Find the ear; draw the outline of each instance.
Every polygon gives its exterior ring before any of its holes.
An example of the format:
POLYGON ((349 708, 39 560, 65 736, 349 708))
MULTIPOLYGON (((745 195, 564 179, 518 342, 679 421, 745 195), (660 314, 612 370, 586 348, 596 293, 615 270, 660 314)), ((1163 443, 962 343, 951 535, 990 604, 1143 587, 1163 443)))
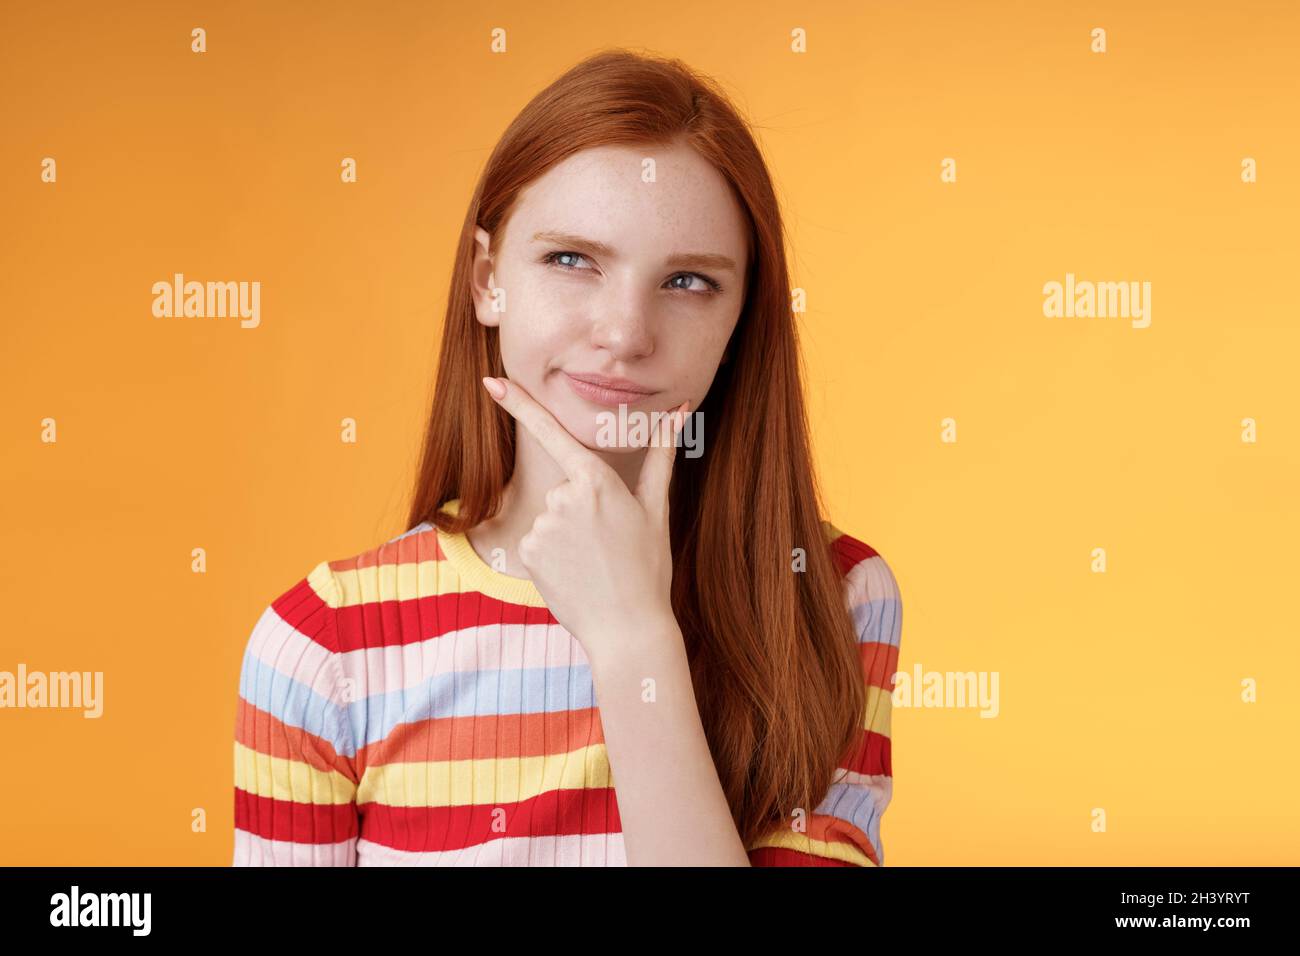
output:
POLYGON ((476 226, 475 233, 474 258, 471 270, 472 297, 478 321, 485 326, 498 326, 502 313, 493 310, 494 301, 493 290, 495 283, 489 233, 481 227, 476 226))

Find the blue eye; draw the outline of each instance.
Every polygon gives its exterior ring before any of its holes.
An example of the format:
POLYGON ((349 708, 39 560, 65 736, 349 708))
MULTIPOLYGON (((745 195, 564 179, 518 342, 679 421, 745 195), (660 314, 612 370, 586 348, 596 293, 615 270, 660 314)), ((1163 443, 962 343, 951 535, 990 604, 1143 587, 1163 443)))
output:
POLYGON ((711 278, 698 273, 680 273, 669 280, 670 283, 679 279, 698 279, 706 285, 707 289, 687 289, 683 287, 678 287, 681 291, 694 292, 698 294, 714 294, 721 291, 721 285, 711 278))
MULTIPOLYGON (((557 264, 558 257, 571 256, 579 259, 584 258, 581 254, 569 251, 558 251, 547 254, 542 261, 548 264, 557 264)), ((576 267, 566 264, 562 267, 572 269, 576 267)))
MULTIPOLYGON (((693 289, 678 285, 670 287, 675 291, 680 291, 700 295, 712 295, 722 291, 721 285, 715 280, 702 274, 689 272, 676 274, 668 280, 669 285, 681 279, 698 279, 707 287, 703 289, 693 289)), ((546 254, 541 261, 545 264, 554 265, 562 269, 573 271, 589 271, 559 260, 563 257, 572 257, 576 259, 586 259, 582 254, 571 251, 556 251, 546 254)))

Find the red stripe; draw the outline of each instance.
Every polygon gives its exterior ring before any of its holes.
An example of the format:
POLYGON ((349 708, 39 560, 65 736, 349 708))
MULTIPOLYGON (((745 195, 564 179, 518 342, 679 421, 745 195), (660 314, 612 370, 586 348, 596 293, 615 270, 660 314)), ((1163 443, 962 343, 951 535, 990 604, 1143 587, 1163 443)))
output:
POLYGON ((366 839, 397 850, 412 852, 457 850, 502 837, 535 837, 568 835, 622 833, 614 788, 587 788, 549 791, 519 802, 509 803, 436 807, 395 807, 376 802, 361 804, 358 809, 363 816, 366 839))
MULTIPOLYGON (((462 591, 416 598, 366 602, 338 608, 339 649, 343 651, 382 647, 403 646, 438 637, 456 630, 494 624, 558 624, 549 610, 503 601, 475 591, 462 591)), ((351 558, 329 562, 330 569, 338 573, 352 571, 370 581, 376 581, 381 567, 434 561, 446 564, 446 573, 454 574, 455 570, 439 543, 436 529, 432 528, 382 545, 351 558)))
POLYGON ((863 774, 892 776, 891 761, 891 742, 888 736, 864 729, 864 746, 860 745, 853 748, 853 752, 840 761, 838 767, 863 774))
POLYGON ((396 541, 389 541, 352 557, 329 562, 331 570, 338 571, 360 570, 395 564, 446 560, 446 556, 439 544, 436 529, 431 528, 401 538, 396 541))
POLYGON ((311 804, 279 800, 250 793, 236 786, 234 810, 235 827, 269 840, 288 841, 303 844, 328 844, 340 842, 358 835, 358 816, 355 804, 311 804))
POLYGON ((333 626, 333 614, 329 607, 314 590, 305 576, 273 601, 271 606, 280 617, 311 640, 331 650, 336 649, 336 637, 333 626))
POLYGON ((877 556, 878 552, 867 544, 845 533, 841 533, 832 543, 832 552, 841 575, 844 575, 856 565, 867 558, 877 556))
POLYGON ((300 761, 321 772, 336 771, 354 784, 358 782, 359 771, 355 770, 348 758, 337 753, 330 742, 301 728, 287 725, 273 715, 258 708, 244 697, 238 696, 235 740, 249 749, 271 757, 300 761))
POLYGON ((388 763, 404 763, 422 759, 429 761, 468 760, 514 760, 521 757, 558 755, 583 747, 604 743, 603 730, 596 707, 570 710, 517 714, 456 716, 424 719, 396 725, 386 738, 361 747, 356 763, 359 772, 388 763))
POLYGON ((408 645, 444 635, 458 629, 482 627, 497 624, 556 624, 556 619, 546 607, 531 607, 493 598, 476 591, 468 591, 400 600, 374 601, 338 608, 339 644, 342 651, 408 645))
POLYGON ((892 692, 894 683, 894 675, 898 672, 899 646, 875 641, 869 641, 858 644, 862 661, 864 678, 868 685, 878 687, 888 692, 892 692))

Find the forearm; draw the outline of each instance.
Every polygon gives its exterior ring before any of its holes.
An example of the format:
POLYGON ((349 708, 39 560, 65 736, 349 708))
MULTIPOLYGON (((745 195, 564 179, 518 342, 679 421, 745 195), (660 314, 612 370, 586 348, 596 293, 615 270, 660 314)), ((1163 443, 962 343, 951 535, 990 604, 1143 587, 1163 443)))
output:
POLYGON ((749 866, 750 861, 735 826, 702 727, 682 638, 675 621, 667 621, 648 629, 632 631, 621 637, 616 650, 591 665, 609 763, 613 774, 628 864, 632 866, 678 865, 749 866))

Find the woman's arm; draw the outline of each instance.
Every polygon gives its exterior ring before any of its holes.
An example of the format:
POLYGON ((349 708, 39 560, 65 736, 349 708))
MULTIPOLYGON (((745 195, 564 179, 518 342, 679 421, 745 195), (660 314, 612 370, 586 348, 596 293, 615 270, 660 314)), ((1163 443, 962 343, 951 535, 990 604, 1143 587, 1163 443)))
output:
POLYGON ((496 400, 538 441, 569 479, 547 493, 547 508, 518 543, 518 553, 555 618, 580 642, 589 661, 616 792, 629 865, 750 865, 735 826, 701 725, 682 634, 673 615, 671 600, 672 567, 667 497, 685 404, 658 421, 654 440, 647 448, 635 490, 629 488, 606 463, 581 444, 514 381, 485 379, 484 384, 496 400))
POLYGON ((247 641, 241 669, 234 746, 234 866, 356 866, 358 821, 354 733, 348 716, 349 688, 341 666, 335 619, 338 588, 327 563, 323 562, 265 609, 247 641))
POLYGON ((614 780, 628 866, 747 866, 751 863, 734 824, 710 751, 698 711, 683 638, 675 620, 669 617, 620 636, 619 653, 600 656, 590 662, 608 758, 614 780))

